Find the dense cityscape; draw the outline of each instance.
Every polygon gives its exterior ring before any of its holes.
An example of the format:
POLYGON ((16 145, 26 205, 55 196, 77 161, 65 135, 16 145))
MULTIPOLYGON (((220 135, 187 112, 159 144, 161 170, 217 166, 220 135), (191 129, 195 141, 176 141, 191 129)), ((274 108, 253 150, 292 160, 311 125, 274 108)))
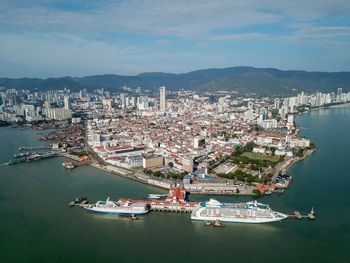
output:
POLYGON ((310 155, 317 148, 309 139, 298 137, 299 128, 294 121, 294 115, 320 107, 340 104, 350 102, 350 92, 344 94, 340 87, 336 92, 308 94, 301 93, 296 96, 280 98, 266 97, 261 98, 247 97, 240 97, 233 93, 222 91, 215 94, 190 91, 167 91, 166 87, 160 87, 158 92, 143 91, 140 87, 134 89, 124 86, 123 93, 116 94, 100 89, 89 92, 85 89, 78 92, 72 92, 68 89, 31 92, 27 90, 20 90, 1 88, 0 120, 3 124, 40 129, 56 129, 56 131, 39 139, 51 141, 52 149, 58 152, 66 152, 65 157, 89 155, 95 161, 90 165, 145 183, 168 189, 176 185, 181 185, 186 191, 193 193, 258 195, 284 191, 289 185, 292 179, 286 173, 291 164, 310 155))

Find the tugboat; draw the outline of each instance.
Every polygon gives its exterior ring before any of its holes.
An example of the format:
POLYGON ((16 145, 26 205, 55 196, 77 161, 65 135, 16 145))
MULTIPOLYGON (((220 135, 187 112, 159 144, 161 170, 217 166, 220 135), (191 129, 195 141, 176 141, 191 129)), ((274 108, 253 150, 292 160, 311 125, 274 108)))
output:
POLYGON ((213 225, 213 226, 218 227, 224 227, 224 225, 220 220, 216 220, 214 224, 213 225))
POLYGON ((138 220, 140 218, 137 218, 135 214, 132 214, 131 216, 131 220, 138 220))
POLYGON ((211 223, 208 221, 207 221, 203 224, 206 226, 211 226, 211 223))

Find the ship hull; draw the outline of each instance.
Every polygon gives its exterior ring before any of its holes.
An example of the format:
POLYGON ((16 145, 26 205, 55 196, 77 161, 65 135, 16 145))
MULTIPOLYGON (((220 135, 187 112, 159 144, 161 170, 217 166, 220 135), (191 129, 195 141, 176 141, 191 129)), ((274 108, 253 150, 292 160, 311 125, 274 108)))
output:
POLYGON ((257 205, 252 208, 249 207, 254 205, 250 203, 251 204, 246 204, 222 204, 222 207, 200 207, 194 210, 191 215, 191 220, 214 221, 218 220, 222 222, 243 223, 257 224, 262 223, 266 223, 279 222, 289 217, 285 214, 271 210, 270 208, 266 209, 261 209, 257 207, 262 207, 262 204, 257 205))
POLYGON ((87 210, 93 212, 107 214, 131 214, 140 215, 148 213, 150 211, 127 211, 123 209, 119 210, 110 209, 92 208, 84 208, 87 210))
POLYGON ((193 220, 202 221, 212 221, 219 220, 222 222, 241 223, 257 224, 262 223, 270 223, 282 221, 282 220, 286 218, 276 219, 257 219, 249 218, 245 219, 239 218, 240 219, 232 218, 214 217, 192 217, 191 215, 191 219, 193 220))

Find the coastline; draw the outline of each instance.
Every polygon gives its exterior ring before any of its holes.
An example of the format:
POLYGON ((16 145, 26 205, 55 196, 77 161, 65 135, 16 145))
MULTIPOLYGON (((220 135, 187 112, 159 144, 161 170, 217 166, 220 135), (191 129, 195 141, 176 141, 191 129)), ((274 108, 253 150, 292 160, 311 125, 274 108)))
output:
MULTIPOLYGON (((93 164, 88 165, 109 173, 129 179, 133 180, 133 181, 152 186, 165 190, 169 190, 172 186, 172 185, 181 183, 183 181, 176 180, 172 180, 166 179, 144 174, 144 173, 126 169, 107 164, 103 162, 99 165, 93 164)), ((293 158, 288 160, 276 169, 274 176, 271 182, 282 172, 284 174, 291 168, 294 163, 304 160, 310 156, 317 148, 306 151, 302 157, 293 158)), ((201 195, 215 195, 238 196, 260 196, 250 191, 240 191, 239 193, 233 192, 205 191, 198 191, 188 190, 188 194, 201 195)), ((74 155, 67 153, 63 152, 59 154, 59 157, 64 157, 76 161, 80 161, 80 158, 74 155)), ((90 147, 86 145, 87 147, 97 160, 98 161, 101 159, 95 154, 90 147)), ((344 106, 345 104, 339 105, 332 105, 338 107, 344 106)), ((290 181, 285 188, 288 188, 291 182, 290 181)), ((350 102, 345 105, 350 107, 350 102)))
POLYGON ((302 114, 310 112, 321 109, 333 108, 337 108, 348 107, 350 106, 350 103, 340 103, 342 104, 337 104, 329 105, 321 106, 313 108, 310 109, 304 112, 299 113, 299 115, 303 115, 302 114))

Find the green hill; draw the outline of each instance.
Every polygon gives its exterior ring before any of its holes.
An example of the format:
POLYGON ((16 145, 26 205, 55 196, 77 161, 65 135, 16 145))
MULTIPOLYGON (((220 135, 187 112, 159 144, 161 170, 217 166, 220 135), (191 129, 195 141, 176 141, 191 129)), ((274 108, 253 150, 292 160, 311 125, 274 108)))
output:
POLYGON ((0 78, 0 85, 7 88, 39 90, 61 89, 65 87, 75 91, 84 88, 91 90, 98 88, 105 88, 106 90, 117 91, 124 86, 135 88, 139 86, 145 89, 156 90, 161 86, 165 86, 170 90, 176 91, 182 89, 187 90, 191 89, 201 92, 234 91, 240 94, 255 94, 260 96, 265 95, 290 95, 303 91, 311 93, 317 91, 326 92, 335 91, 339 88, 343 88, 344 91, 350 91, 350 72, 336 72, 332 73, 324 72, 313 72, 289 70, 287 71, 269 68, 237 67, 199 70, 181 74, 175 74, 158 72, 150 73, 144 73, 134 76, 124 76, 111 74, 105 75, 95 75, 78 78, 67 77, 42 79, 34 78, 24 78, 18 79, 0 78))

